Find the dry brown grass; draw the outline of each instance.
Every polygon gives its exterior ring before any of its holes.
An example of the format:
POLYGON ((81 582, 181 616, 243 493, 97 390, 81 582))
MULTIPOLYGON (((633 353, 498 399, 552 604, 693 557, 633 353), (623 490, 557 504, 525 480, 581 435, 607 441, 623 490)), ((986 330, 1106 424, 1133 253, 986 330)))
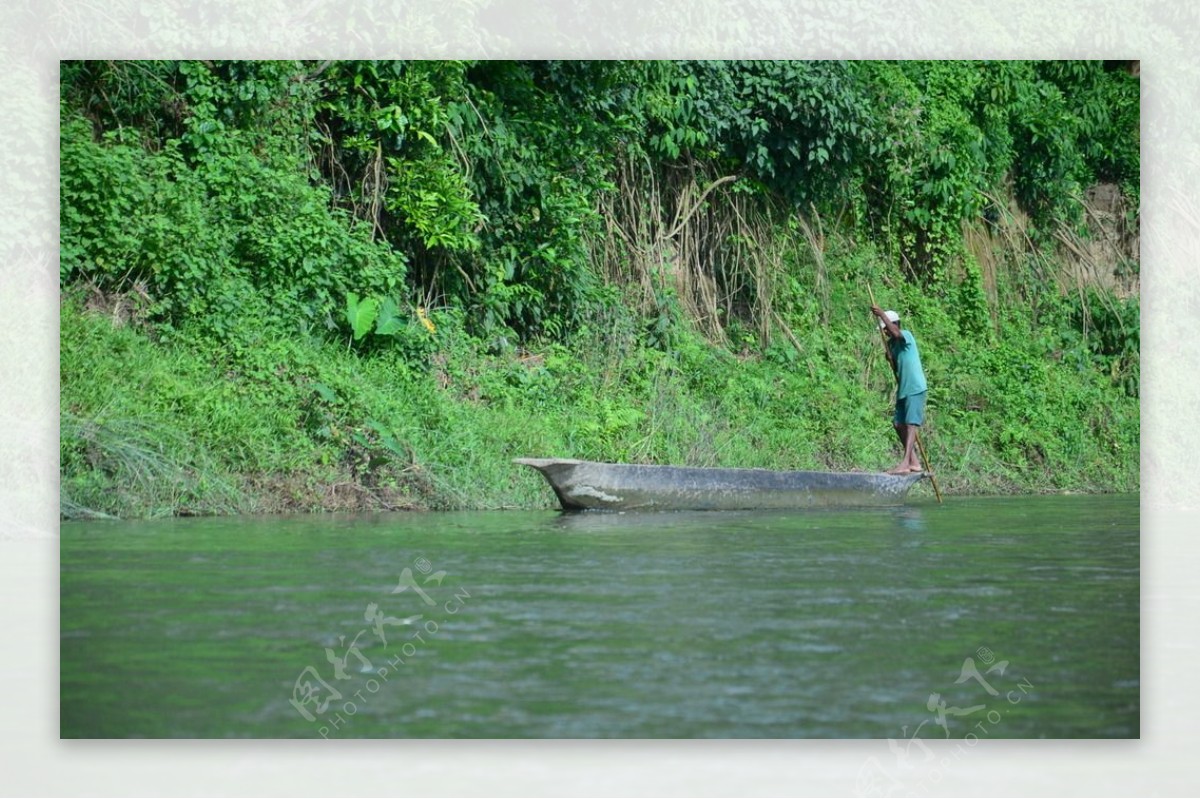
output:
MULTIPOLYGON (((754 328, 762 345, 768 344, 779 320, 773 306, 778 282, 784 271, 785 240, 777 232, 778 223, 761 199, 735 190, 736 176, 714 174, 695 162, 660 176, 646 163, 631 158, 624 160, 617 172, 617 189, 603 198, 600 211, 607 227, 599 252, 594 254, 608 282, 632 289, 641 314, 652 315, 666 296, 673 295, 693 326, 712 343, 729 347, 728 326, 735 318, 754 328)), ((824 286, 821 228, 802 223, 818 265, 818 286, 824 286)), ((825 308, 829 299, 824 288, 825 308)))

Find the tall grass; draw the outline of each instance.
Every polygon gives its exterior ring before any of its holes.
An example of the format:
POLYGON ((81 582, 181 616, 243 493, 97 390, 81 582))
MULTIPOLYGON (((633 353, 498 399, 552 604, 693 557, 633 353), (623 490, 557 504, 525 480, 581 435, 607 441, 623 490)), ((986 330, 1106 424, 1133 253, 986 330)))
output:
POLYGON ((250 500, 237 486, 237 481, 178 429, 145 420, 102 415, 84 418, 65 411, 60 420, 60 444, 66 477, 60 488, 60 512, 66 518, 88 518, 124 516, 151 517, 176 515, 229 514, 251 510, 250 500))

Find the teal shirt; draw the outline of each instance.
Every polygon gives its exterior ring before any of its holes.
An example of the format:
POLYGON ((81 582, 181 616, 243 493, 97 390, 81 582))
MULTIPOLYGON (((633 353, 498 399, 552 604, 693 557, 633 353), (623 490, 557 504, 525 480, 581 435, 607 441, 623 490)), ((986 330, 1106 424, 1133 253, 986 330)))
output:
POLYGON ((898 385, 897 392, 897 399, 901 399, 927 390, 927 385, 915 338, 909 330, 901 330, 902 339, 889 339, 888 345, 896 365, 898 385))

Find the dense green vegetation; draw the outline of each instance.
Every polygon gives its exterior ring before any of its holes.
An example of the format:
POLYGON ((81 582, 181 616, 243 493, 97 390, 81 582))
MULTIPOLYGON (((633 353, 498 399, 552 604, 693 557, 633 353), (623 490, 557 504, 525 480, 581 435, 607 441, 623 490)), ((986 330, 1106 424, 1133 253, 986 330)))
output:
POLYGON ((549 506, 541 479, 509 464, 517 456, 803 468, 880 469, 894 462, 890 378, 868 308, 870 294, 900 311, 919 339, 931 387, 926 445, 945 492, 1138 489, 1139 308, 1136 292, 1139 165, 1139 84, 1120 62, 63 62, 61 82, 61 453, 63 514, 143 515, 332 508, 549 506), (1119 199, 1103 220, 1087 199, 1096 185, 1119 199))

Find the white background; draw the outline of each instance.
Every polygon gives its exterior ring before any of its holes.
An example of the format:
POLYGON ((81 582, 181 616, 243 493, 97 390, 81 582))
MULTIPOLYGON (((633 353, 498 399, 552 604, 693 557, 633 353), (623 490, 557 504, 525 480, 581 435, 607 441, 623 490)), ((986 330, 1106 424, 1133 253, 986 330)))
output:
POLYGON ((870 757, 889 758, 885 741, 334 741, 59 741, 58 736, 58 504, 57 75, 58 59, 176 57, 443 57, 1084 58, 1141 59, 1143 104, 1142 325, 1143 362, 1142 545, 1142 740, 1129 741, 989 741, 945 758, 918 793, 933 795, 1196 795, 1200 789, 1193 746, 1200 717, 1197 690, 1200 466, 1197 462, 1200 205, 1197 201, 1200 12, 1182 3, 1087 0, 1049 4, 1036 0, 1002 3, 743 0, 735 4, 693 0, 425 0, 384 4, 292 0, 180 2, 129 0, 8 0, 0 22, 0 397, 0 792, 22 795, 856 795, 860 770, 870 757))

